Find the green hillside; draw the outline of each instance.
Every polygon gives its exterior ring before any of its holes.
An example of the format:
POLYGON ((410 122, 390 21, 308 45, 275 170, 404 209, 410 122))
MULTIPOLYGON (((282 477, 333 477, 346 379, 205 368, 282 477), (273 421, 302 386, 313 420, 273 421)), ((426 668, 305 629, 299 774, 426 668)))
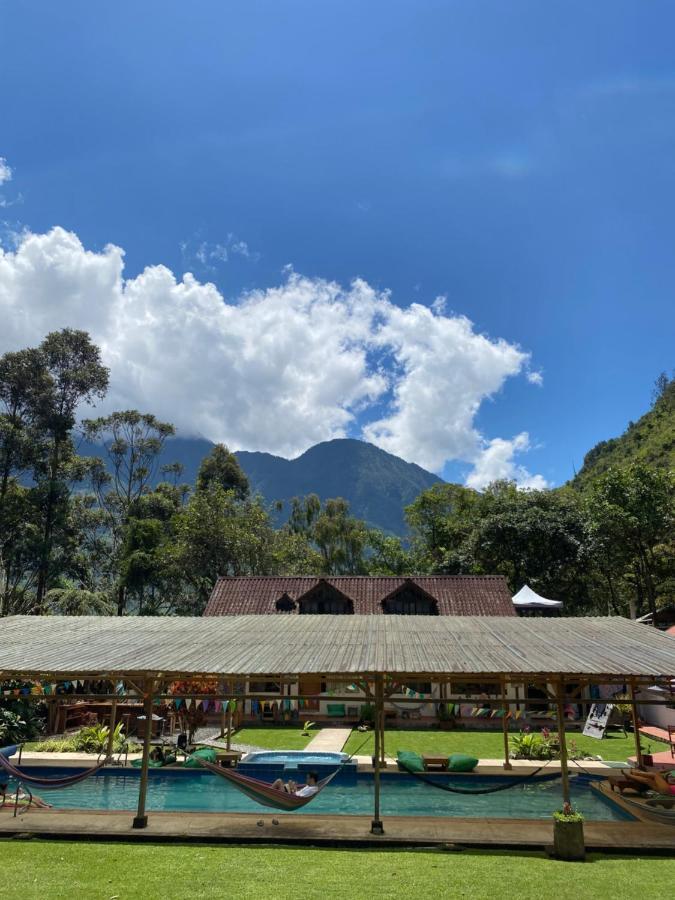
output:
POLYGON ((675 378, 670 380, 663 378, 659 383, 656 398, 652 408, 635 423, 631 422, 626 430, 621 436, 600 442, 586 454, 583 466, 571 483, 575 486, 584 488, 611 466, 619 466, 632 462, 641 462, 659 467, 675 469, 675 378))

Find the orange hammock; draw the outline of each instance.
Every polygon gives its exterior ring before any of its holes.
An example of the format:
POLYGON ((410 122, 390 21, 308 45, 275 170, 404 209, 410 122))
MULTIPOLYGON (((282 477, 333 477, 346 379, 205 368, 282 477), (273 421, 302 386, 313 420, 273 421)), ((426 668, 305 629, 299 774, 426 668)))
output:
POLYGON ((224 768, 200 758, 199 764, 215 774, 227 780, 248 797, 261 805, 277 809, 290 811, 301 808, 317 797, 322 790, 329 784, 342 768, 344 764, 317 783, 317 792, 307 797, 299 796, 273 787, 270 783, 239 773, 232 769, 224 768))

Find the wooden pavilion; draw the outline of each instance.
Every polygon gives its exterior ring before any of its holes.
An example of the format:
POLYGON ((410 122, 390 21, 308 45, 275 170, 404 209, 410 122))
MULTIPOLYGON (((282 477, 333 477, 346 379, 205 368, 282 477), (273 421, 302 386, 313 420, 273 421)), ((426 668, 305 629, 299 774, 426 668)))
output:
MULTIPOLYGON (((560 738, 563 797, 569 801, 569 781, 564 725, 565 692, 568 685, 611 684, 627 686, 633 711, 638 762, 641 758, 634 695, 643 686, 658 683, 670 685, 675 672, 675 638, 622 618, 597 617, 548 619, 480 616, 449 617, 357 615, 241 616, 198 618, 14 616, 2 620, 3 640, 0 649, 0 680, 18 679, 54 682, 65 680, 110 680, 110 700, 116 700, 115 683, 122 682, 145 701, 146 727, 135 829, 147 826, 146 800, 153 703, 158 699, 176 700, 178 695, 166 693, 170 684, 197 678, 215 678, 222 686, 222 698, 232 697, 235 682, 268 677, 290 684, 307 675, 321 675, 343 684, 347 701, 347 687, 357 681, 364 684, 376 707, 373 833, 383 833, 380 811, 380 770, 384 757, 384 705, 389 684, 432 678, 447 685, 447 700, 453 701, 452 684, 469 679, 498 686, 499 699, 491 701, 505 710, 509 704, 507 686, 537 681, 554 686, 560 738)), ((503 714, 505 763, 508 767, 507 717, 503 714)), ((181 696, 197 698, 200 694, 187 692, 181 696)))

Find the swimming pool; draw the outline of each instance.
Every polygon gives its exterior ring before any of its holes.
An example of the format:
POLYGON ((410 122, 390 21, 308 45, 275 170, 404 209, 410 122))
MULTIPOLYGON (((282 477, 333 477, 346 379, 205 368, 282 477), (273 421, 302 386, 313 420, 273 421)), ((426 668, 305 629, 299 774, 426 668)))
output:
MULTIPOLYGON (((407 775, 388 773, 381 775, 381 815, 514 818, 551 818, 553 811, 562 805, 560 781, 528 782, 498 793, 468 796, 436 790, 407 775)), ((191 770, 150 770, 146 808, 151 811, 268 812, 224 780, 210 773, 191 770)), ((135 810, 137 804, 139 772, 107 770, 67 789, 45 792, 44 797, 58 809, 77 809, 135 810)), ((343 779, 341 773, 313 802, 294 814, 371 815, 373 810, 373 777, 369 773, 343 779)), ((614 804, 592 791, 587 784, 577 783, 572 779, 572 803, 590 820, 631 820, 630 816, 614 804)), ((471 778, 471 788, 486 787, 503 781, 503 776, 471 778)), ((66 771, 49 768, 49 775, 55 776, 66 771)), ((466 786, 467 782, 454 779, 451 783, 466 786)))

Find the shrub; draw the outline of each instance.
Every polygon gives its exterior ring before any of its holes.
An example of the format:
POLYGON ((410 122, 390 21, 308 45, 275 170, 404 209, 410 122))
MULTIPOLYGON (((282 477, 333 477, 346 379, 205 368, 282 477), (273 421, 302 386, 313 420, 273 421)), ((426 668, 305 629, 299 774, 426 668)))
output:
POLYGON ((516 735, 512 735, 510 739, 511 757, 515 759, 548 760, 556 758, 559 754, 559 746, 557 736, 546 733, 539 734, 528 732, 521 732, 516 735))
POLYGON ((27 722, 17 713, 7 709, 0 709, 0 745, 9 745, 23 742, 26 729, 27 722))
MULTIPOLYGON (((72 739, 75 751, 86 752, 95 752, 99 753, 105 750, 107 747, 110 730, 108 726, 102 725, 93 725, 81 729, 72 739)), ((114 731, 113 744, 113 750, 118 751, 122 749, 125 740, 123 732, 123 724, 119 722, 114 731)))

